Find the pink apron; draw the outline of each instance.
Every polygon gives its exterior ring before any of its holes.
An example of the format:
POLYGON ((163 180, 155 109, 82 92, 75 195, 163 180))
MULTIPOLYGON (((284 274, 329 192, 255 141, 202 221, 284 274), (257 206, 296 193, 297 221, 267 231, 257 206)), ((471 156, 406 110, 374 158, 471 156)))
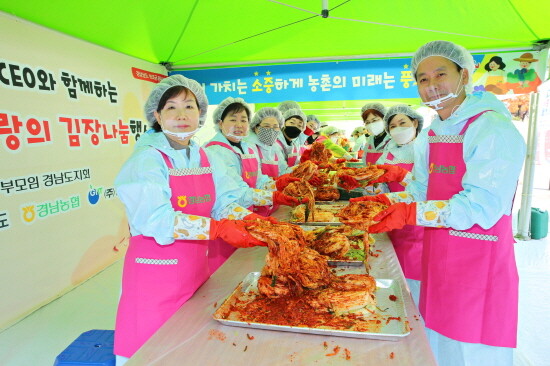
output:
MULTIPOLYGON (((388 235, 392 242, 404 274, 407 279, 421 280, 422 266, 422 254, 424 227, 410 225, 406 225, 401 229, 396 229, 388 232, 388 235)), ((399 166, 412 172, 413 162, 394 162, 394 156, 389 152, 384 164, 390 164, 399 166)), ((394 182, 389 182, 388 186, 391 192, 399 192, 405 189, 400 183, 394 182)))
POLYGON ((223 142, 213 141, 208 143, 205 147, 216 145, 224 147, 228 149, 237 155, 241 161, 241 175, 243 180, 252 188, 256 188, 257 181, 259 168, 259 164, 257 159, 254 153, 252 148, 248 147, 248 154, 242 154, 234 150, 232 146, 223 142))
MULTIPOLYGON (((252 188, 256 188, 259 168, 258 160, 254 154, 253 149, 249 147, 248 150, 248 154, 242 154, 235 151, 231 145, 223 142, 213 141, 206 145, 206 147, 216 145, 224 147, 237 155, 241 161, 241 178, 252 188)), ((208 262, 210 270, 210 274, 212 274, 235 252, 236 248, 227 243, 221 239, 218 239, 210 241, 208 252, 208 262)), ((252 211, 254 206, 247 208, 252 211)))
POLYGON ((389 139, 384 142, 382 142, 378 149, 375 149, 374 144, 368 143, 365 146, 364 153, 363 157, 365 165, 377 164, 376 163, 379 158, 380 158, 383 153, 383 149, 389 141, 389 139))
POLYGON ((292 144, 292 149, 288 156, 287 163, 289 167, 292 167, 298 164, 298 159, 301 155, 300 152, 300 148, 292 144))
MULTIPOLYGON (((274 161, 265 159, 264 158, 260 147, 258 145, 258 151, 261 163, 261 170, 263 174, 269 176, 275 180, 279 175, 279 171, 278 160, 277 154, 274 154, 274 161)), ((279 207, 274 205, 273 207, 267 206, 254 206, 253 211, 258 214, 264 216, 268 216, 279 207)))
MULTIPOLYGON (((173 244, 167 245, 156 244, 155 238, 139 235, 130 238, 130 244, 124 259, 124 269, 122 279, 122 292, 116 318, 114 349, 114 354, 126 357, 130 357, 179 309, 209 277, 208 260, 207 254, 209 241, 203 240, 176 240, 173 244)), ((200 148, 201 168, 191 169, 174 169, 167 156, 161 153, 169 169, 169 185, 172 191, 171 202, 174 210, 201 216, 210 217, 215 198, 215 188, 209 162, 204 151, 200 148)))
MULTIPOLYGON (((476 224, 468 230, 460 231, 449 228, 425 228, 424 238, 422 283, 419 306, 427 327, 445 336, 461 342, 476 343, 501 347, 516 347, 518 299, 518 277, 514 254, 511 217, 504 214, 494 226, 486 230, 476 224)), ((427 200, 447 200, 464 189, 462 185, 462 178, 466 171, 466 165, 463 158, 463 142, 464 134, 471 123, 480 116, 483 112, 470 118, 458 136, 436 136, 433 130, 429 131, 429 154, 430 172, 427 194, 427 200)))

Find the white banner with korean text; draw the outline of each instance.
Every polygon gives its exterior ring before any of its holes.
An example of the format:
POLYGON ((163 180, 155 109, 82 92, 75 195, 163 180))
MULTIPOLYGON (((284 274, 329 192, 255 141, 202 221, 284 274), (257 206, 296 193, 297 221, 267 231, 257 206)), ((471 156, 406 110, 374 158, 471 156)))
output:
POLYGON ((118 199, 114 187, 114 178, 132 151, 135 141, 146 128, 142 107, 152 87, 167 74, 163 67, 130 57, 44 28, 0 12, 0 34, 4 35, 0 44, 0 157, 2 166, 0 176, 0 289, 0 329, 4 328, 91 277, 123 256, 127 246, 129 234, 123 206, 118 199))

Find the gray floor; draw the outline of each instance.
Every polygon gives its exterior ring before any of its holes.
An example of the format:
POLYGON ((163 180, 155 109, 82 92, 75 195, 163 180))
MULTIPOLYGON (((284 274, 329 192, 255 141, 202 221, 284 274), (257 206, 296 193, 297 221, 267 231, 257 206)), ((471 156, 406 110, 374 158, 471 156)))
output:
MULTIPOLYGON (((83 332, 93 329, 113 329, 121 275, 122 260, 106 269, 72 291, 38 310, 10 328, 0 333, 0 366, 51 366, 58 354, 83 332)), ((541 240, 533 240, 517 243, 515 249, 520 281, 520 294, 518 346, 515 352, 514 366, 550 366, 550 239, 547 237, 541 240)), ((550 191, 538 191, 534 206, 550 209, 550 195, 550 191)))

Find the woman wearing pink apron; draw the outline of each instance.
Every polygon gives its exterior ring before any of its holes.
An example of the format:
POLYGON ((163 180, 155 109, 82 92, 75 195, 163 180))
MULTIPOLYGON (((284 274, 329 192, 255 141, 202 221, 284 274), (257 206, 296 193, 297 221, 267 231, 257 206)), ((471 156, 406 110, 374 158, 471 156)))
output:
MULTIPOLYGON (((242 197, 239 203, 251 210, 256 206, 260 207, 265 206, 270 207, 278 203, 288 204, 289 197, 277 192, 274 180, 260 172, 259 158, 244 139, 249 135, 249 121, 251 113, 250 109, 243 99, 228 97, 219 104, 213 114, 217 134, 204 146, 208 151, 223 161, 229 172, 228 179, 236 182, 240 185, 244 185, 242 197)), ((209 250, 209 265, 211 273, 215 272, 236 249, 220 240, 211 242, 209 250)), ((292 199, 293 204, 299 204, 298 199, 292 199)))
MULTIPOLYGON (((385 164, 399 167, 411 172, 414 164, 414 142, 423 125, 423 116, 407 105, 399 104, 390 107, 384 117, 385 129, 391 137, 385 148, 381 157, 377 160, 376 164, 385 164)), ((402 228, 388 231, 388 236, 392 242, 412 296, 416 304, 418 304, 422 269, 421 265, 424 227, 412 225, 406 225, 402 228)), ((390 192, 402 192, 406 188, 399 182, 386 182, 390 192)), ((366 198, 351 198, 350 201, 362 201, 366 198)))
POLYGON ((250 236, 244 227, 244 222, 233 219, 248 219, 252 213, 237 204, 239 187, 231 182, 224 182, 226 171, 224 165, 207 155, 191 138, 204 123, 208 101, 199 83, 179 75, 172 75, 157 84, 145 104, 145 112, 151 128, 137 141, 133 154, 123 166, 115 181, 118 196, 124 204, 130 227, 131 238, 124 264, 121 295, 116 319, 114 352, 117 356, 117 365, 121 365, 141 347, 195 292, 210 276, 207 257, 209 241, 221 238, 238 247, 247 247, 262 244, 250 236))
MULTIPOLYGON (((270 107, 264 107, 256 112, 250 123, 250 128, 251 132, 246 140, 257 151, 260 161, 262 174, 275 180, 289 170, 284 156, 280 147, 276 142, 283 124, 283 117, 281 113, 278 109, 270 107)), ((274 212, 278 207, 278 205, 271 206, 254 206, 253 212, 263 216, 267 216, 274 212)))
POLYGON ((277 140, 286 155, 287 166, 292 167, 298 165, 300 161, 300 156, 305 150, 305 143, 308 136, 304 134, 307 118, 305 114, 298 108, 283 109, 281 111, 284 121, 284 125, 281 131, 281 134, 277 140))
POLYGON ((363 161, 366 165, 375 164, 382 154, 384 149, 390 138, 384 127, 384 122, 383 120, 387 110, 385 106, 380 103, 366 103, 361 110, 361 115, 368 133, 369 133, 364 146, 363 161))
POLYGON ((462 47, 447 41, 435 41, 422 46, 413 57, 411 68, 417 80, 419 93, 425 104, 436 110, 438 115, 431 124, 429 131, 420 135, 415 143, 415 162, 413 175, 397 167, 389 167, 379 181, 403 181, 407 192, 372 198, 376 200, 390 200, 393 204, 374 219, 380 222, 371 226, 369 231, 380 232, 400 228, 407 224, 425 226, 422 262, 422 281, 420 299, 420 309, 425 321, 430 344, 439 365, 512 365, 517 336, 518 278, 514 255, 511 215, 513 201, 525 154, 525 142, 513 124, 507 108, 493 94, 484 92, 466 94, 465 89, 471 86, 470 78, 475 68, 472 56, 462 47))

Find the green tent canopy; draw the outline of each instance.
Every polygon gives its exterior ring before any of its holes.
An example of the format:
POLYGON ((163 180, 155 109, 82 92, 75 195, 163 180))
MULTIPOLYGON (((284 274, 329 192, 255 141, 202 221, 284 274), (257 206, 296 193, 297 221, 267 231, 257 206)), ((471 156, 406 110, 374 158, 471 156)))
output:
POLYGON ((0 10, 13 15, 92 43, 154 63, 168 63, 178 68, 202 67, 259 63, 347 58, 360 58, 366 55, 391 55, 412 53, 421 45, 434 39, 444 39, 458 43, 470 50, 507 49, 531 49, 536 42, 550 39, 550 0, 521 1, 517 0, 403 0, 385 1, 363 0, 328 0, 328 18, 321 17, 323 0, 167 0, 163 1, 141 0, 98 0, 92 1, 72 0, 30 0, 24 1, 0 0, 0 10))

